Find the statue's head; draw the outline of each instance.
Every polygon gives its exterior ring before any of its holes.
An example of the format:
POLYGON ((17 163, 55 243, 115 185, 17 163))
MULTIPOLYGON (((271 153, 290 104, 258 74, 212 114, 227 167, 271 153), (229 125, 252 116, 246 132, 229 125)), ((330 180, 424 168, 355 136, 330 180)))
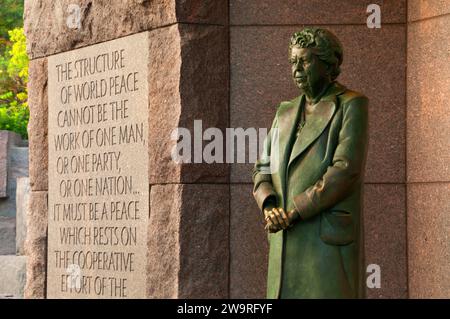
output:
POLYGON ((343 58, 343 51, 341 43, 336 36, 326 29, 316 28, 307 28, 295 33, 291 38, 289 49, 289 58, 292 65, 292 73, 295 83, 301 90, 308 91, 312 87, 316 87, 322 83, 334 81, 340 73, 340 68, 343 58))

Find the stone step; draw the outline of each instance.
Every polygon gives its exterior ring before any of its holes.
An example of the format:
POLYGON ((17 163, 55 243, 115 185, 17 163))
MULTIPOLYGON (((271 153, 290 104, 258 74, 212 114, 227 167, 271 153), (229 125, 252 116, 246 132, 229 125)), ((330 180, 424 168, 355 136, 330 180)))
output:
POLYGON ((0 267, 1 271, 0 280, 0 298, 23 298, 24 287, 26 280, 26 256, 5 255, 0 257, 0 267))

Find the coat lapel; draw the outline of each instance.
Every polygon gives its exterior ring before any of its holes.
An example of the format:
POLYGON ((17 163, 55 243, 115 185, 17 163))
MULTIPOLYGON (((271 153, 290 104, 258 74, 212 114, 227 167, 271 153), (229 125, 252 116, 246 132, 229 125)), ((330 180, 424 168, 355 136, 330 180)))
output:
POLYGON ((345 87, 335 83, 321 99, 316 106, 312 114, 310 114, 308 119, 299 136, 296 140, 289 159, 288 166, 310 146, 322 133, 332 118, 336 110, 337 103, 336 96, 346 90, 345 87))
POLYGON ((296 133, 296 125, 300 112, 299 113, 300 106, 303 102, 304 98, 303 94, 292 101, 291 107, 286 108, 283 113, 279 118, 278 126, 279 130, 280 159, 282 163, 286 163, 289 158, 290 147, 293 142, 293 137, 296 133))
POLYGON ((278 172, 281 180, 282 194, 283 208, 286 200, 284 195, 286 190, 286 179, 287 165, 289 158, 290 154, 291 146, 293 142, 293 135, 295 135, 295 125, 298 119, 300 106, 305 96, 301 95, 291 101, 287 106, 282 109, 278 117, 278 131, 279 141, 278 139, 279 151, 278 159, 279 161, 278 172))

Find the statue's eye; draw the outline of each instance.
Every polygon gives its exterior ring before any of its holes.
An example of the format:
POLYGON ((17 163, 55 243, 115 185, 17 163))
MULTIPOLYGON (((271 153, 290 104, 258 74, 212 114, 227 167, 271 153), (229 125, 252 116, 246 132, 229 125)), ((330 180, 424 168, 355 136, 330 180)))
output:
POLYGON ((289 59, 289 61, 291 64, 295 64, 296 62, 296 60, 294 59, 289 59))

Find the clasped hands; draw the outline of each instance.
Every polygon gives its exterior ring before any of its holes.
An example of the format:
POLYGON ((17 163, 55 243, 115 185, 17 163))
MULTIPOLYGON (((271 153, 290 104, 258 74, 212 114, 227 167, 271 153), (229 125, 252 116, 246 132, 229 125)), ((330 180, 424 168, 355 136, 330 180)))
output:
POLYGON ((286 213, 283 208, 279 207, 273 207, 269 207, 264 209, 264 213, 266 224, 265 229, 270 233, 275 233, 283 229, 288 229, 299 216, 298 212, 294 209, 286 213))

